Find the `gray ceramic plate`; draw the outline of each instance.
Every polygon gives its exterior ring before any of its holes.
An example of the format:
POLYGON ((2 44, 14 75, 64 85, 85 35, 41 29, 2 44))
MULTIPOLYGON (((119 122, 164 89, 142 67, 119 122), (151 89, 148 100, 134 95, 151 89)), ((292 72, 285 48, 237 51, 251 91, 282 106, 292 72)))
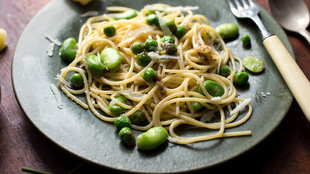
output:
MULTIPOLYGON (((208 167, 224 162, 237 156, 250 149, 261 141, 275 129, 284 117, 292 101, 292 96, 262 44, 260 35, 255 25, 249 21, 237 21, 229 11, 228 6, 224 0, 174 0, 170 1, 164 0, 153 1, 149 0, 103 0, 98 0, 89 5, 84 7, 69 0, 54 0, 38 13, 28 25, 22 35, 17 46, 13 61, 12 70, 13 83, 18 101, 25 113, 36 127, 56 144, 79 157, 97 164, 119 170, 137 172, 149 172, 154 173, 190 171, 208 167), (168 143, 155 151, 149 152, 140 152, 136 148, 130 149, 126 148, 120 143, 113 125, 99 120, 88 110, 84 110, 69 99, 61 92, 61 96, 64 106, 62 110, 58 109, 55 98, 48 85, 52 83, 58 86, 55 77, 61 68, 65 66, 58 55, 58 47, 54 52, 54 57, 48 57, 46 53, 49 42, 44 36, 47 34, 62 41, 69 36, 77 37, 79 28, 87 18, 81 18, 80 14, 90 10, 97 10, 104 14, 105 7, 113 5, 131 7, 140 10, 144 5, 159 2, 180 6, 190 5, 201 7, 194 13, 200 13, 208 17, 213 27, 221 23, 231 22, 239 24, 241 34, 248 34, 252 39, 252 49, 244 49, 239 39, 228 43, 234 54, 242 58, 249 55, 262 58, 266 64, 266 69, 262 74, 258 75, 251 74, 248 89, 238 89, 239 94, 243 97, 252 99, 254 111, 252 117, 245 124, 231 130, 252 130, 253 136, 231 138, 195 143, 185 146, 168 143), (261 93, 271 92, 270 96, 263 97, 261 93)), ((283 30, 266 11, 262 9, 261 16, 263 21, 270 30, 278 35, 292 54, 292 49, 283 30)), ((186 129, 185 134, 200 134, 204 130, 186 129)))

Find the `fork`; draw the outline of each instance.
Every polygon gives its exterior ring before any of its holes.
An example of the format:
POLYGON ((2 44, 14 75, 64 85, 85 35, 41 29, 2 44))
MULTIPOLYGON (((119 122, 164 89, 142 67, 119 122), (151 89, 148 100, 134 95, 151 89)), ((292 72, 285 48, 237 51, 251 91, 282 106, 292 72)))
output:
POLYGON ((234 15, 238 18, 249 18, 253 20, 256 24, 260 30, 263 39, 263 43, 265 47, 270 55, 285 81, 308 120, 310 122, 310 83, 306 76, 303 73, 297 64, 287 50, 280 40, 276 35, 270 33, 264 25, 258 15, 259 15, 260 10, 255 3, 251 0, 227 0, 231 10, 234 15))

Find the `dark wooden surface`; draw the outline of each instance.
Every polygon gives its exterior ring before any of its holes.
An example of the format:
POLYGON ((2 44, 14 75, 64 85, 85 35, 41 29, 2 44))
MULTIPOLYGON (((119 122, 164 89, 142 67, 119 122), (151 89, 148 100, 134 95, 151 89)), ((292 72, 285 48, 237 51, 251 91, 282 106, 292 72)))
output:
MULTIPOLYGON (((11 64, 12 58, 17 41, 24 28, 31 19, 43 6, 51 0, 0 0, 0 28, 5 28, 8 32, 8 48, 0 53, 0 81, 2 94, 0 108, 0 173, 4 174, 11 173, 21 173, 21 167, 23 166, 57 174, 66 173, 83 162, 83 160, 77 158, 58 147, 50 141, 33 126, 24 114, 18 104, 15 98, 11 82, 11 64)), ((210 173, 253 173, 257 174, 262 173, 266 174, 271 173, 291 174, 310 173, 310 127, 296 101, 294 101, 286 117, 278 128, 265 140, 253 149, 238 158, 219 166, 203 171, 210 173)), ((287 32, 290 41, 294 48, 298 64, 310 80, 310 47, 304 39, 298 35, 293 33, 287 32)), ((97 173, 112 172, 107 169, 85 163, 78 173, 97 173)), ((259 3, 268 9, 267 0, 258 0, 259 3)), ((310 9, 310 0, 305 0, 309 9, 310 9)))

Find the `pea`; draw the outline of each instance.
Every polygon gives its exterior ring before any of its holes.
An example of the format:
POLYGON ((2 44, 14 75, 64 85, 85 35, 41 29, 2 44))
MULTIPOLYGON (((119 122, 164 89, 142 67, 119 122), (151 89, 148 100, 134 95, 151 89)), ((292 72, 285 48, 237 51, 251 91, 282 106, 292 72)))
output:
POLYGON ((154 127, 141 134, 137 137, 138 139, 137 145, 140 150, 151 150, 156 148, 162 144, 167 141, 168 135, 168 133, 166 129, 162 127, 154 127))
POLYGON ((238 36, 239 32, 238 26, 236 24, 230 23, 225 23, 227 24, 222 24, 216 27, 216 32, 224 39, 232 39, 238 36))
POLYGON ((146 20, 148 25, 154 25, 159 26, 159 22, 158 18, 155 14, 151 14, 149 15, 148 15, 146 20))
POLYGON ((245 34, 245 35, 241 37, 241 41, 242 41, 244 47, 249 47, 251 44, 251 40, 249 36, 245 34))
POLYGON ((128 146, 134 146, 136 144, 134 135, 133 134, 132 130, 128 127, 123 127, 119 132, 119 136, 122 142, 128 146))
POLYGON ((82 88, 84 84, 83 78, 82 78, 81 74, 77 73, 74 73, 71 77, 71 82, 75 88, 82 88))
MULTIPOLYGON (((111 102, 109 105, 109 109, 113 114, 118 115, 119 115, 125 112, 126 110, 126 109, 118 105, 111 102)), ((124 103, 128 102, 127 101, 127 98, 126 98, 123 96, 117 96, 116 99, 121 102, 124 103)))
POLYGON ((167 20, 166 21, 166 25, 170 30, 173 34, 175 32, 177 27, 176 28, 175 20, 173 19, 169 19, 167 20))
POLYGON ((169 35, 166 35, 162 37, 161 41, 164 43, 174 43, 174 38, 173 37, 169 35))
POLYGON ((146 118, 145 119, 145 115, 143 111, 139 110, 137 110, 133 115, 129 116, 130 121, 134 124, 138 125, 144 122, 146 118))
POLYGON ((113 48, 105 48, 101 53, 100 55, 101 61, 107 68, 110 72, 116 72, 119 68, 121 64, 122 60, 122 56, 120 55, 119 51, 113 48))
POLYGON ((171 55, 175 55, 177 52, 177 50, 176 45, 172 43, 167 43, 169 44, 165 44, 164 47, 165 50, 167 54, 171 55))
POLYGON ((97 56, 93 55, 89 55, 87 58, 87 63, 88 67, 93 74, 99 75, 103 74, 103 73, 105 69, 104 63, 103 65, 100 61, 100 58, 97 56))
POLYGON ((254 58, 249 56, 245 58, 242 62, 244 67, 248 70, 255 73, 259 73, 263 71, 264 69, 265 64, 264 63, 261 59, 257 58, 254 58))
MULTIPOLYGON (((224 93, 225 92, 223 87, 221 85, 214 81, 210 80, 207 80, 203 82, 205 88, 210 95, 214 97, 222 96, 224 93)), ((203 95, 204 95, 203 91, 199 85, 198 92, 203 95)))
POLYGON ((175 36, 180 39, 181 38, 187 33, 188 29, 184 26, 177 26, 175 33, 175 36))
POLYGON ((137 60, 138 65, 145 67, 146 66, 150 63, 152 59, 148 56, 148 53, 144 52, 142 54, 138 55, 137 60))
POLYGON ((112 25, 110 26, 109 26, 105 28, 104 29, 104 34, 109 37, 110 37, 114 36, 116 32, 116 28, 112 25))
POLYGON ((140 42, 136 42, 131 46, 131 50, 134 54, 138 54, 142 52, 144 48, 143 44, 140 42))
POLYGON ((151 14, 156 14, 156 11, 154 10, 148 10, 146 14, 147 16, 151 14))
POLYGON ((221 76, 228 77, 231 73, 231 71, 229 67, 230 66, 224 65, 220 67, 219 73, 221 76))
POLYGON ((125 19, 129 19, 133 18, 137 16, 137 12, 134 10, 129 10, 124 12, 120 14, 119 14, 114 17, 115 20, 125 19))
POLYGON ((148 51, 155 51, 157 49, 158 45, 157 41, 153 39, 147 39, 145 43, 145 49, 148 51))
POLYGON ((156 73, 157 74, 155 70, 154 69, 149 67, 150 68, 147 68, 143 74, 143 79, 148 82, 152 82, 155 81, 156 77, 156 73))
POLYGON ((129 127, 129 128, 131 127, 131 123, 129 118, 124 116, 122 116, 118 117, 118 118, 114 120, 114 124, 118 130, 120 130, 125 127, 129 127))
POLYGON ((60 55, 65 62, 70 63, 74 60, 77 52, 78 46, 76 44, 76 40, 73 38, 67 38, 62 44, 61 50, 60 51, 60 55))
POLYGON ((246 84, 248 81, 249 77, 247 73, 245 72, 240 72, 236 73, 236 74, 234 78, 234 84, 241 86, 246 84))
POLYGON ((196 112, 203 108, 203 105, 199 102, 194 101, 196 102, 191 102, 191 105, 194 111, 196 112))

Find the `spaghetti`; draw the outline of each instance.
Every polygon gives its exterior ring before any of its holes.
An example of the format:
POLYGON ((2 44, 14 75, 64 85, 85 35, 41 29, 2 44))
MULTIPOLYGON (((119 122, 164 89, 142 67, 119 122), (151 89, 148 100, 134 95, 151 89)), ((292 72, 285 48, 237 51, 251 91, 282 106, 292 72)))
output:
MULTIPOLYGON (((58 77, 61 90, 70 98, 85 109, 90 109, 95 116, 104 121, 111 122, 117 118, 109 109, 109 103, 112 102, 126 109, 122 116, 128 117, 140 109, 146 115, 147 125, 131 125, 134 129, 143 131, 155 126, 165 126, 169 131, 169 141, 179 144, 185 144, 225 137, 250 135, 252 131, 227 132, 226 129, 241 125, 248 120, 252 112, 252 107, 249 100, 238 97, 236 89, 233 84, 234 75, 242 70, 242 61, 233 55, 222 39, 210 25, 206 17, 192 12, 193 7, 173 7, 163 4, 146 5, 135 18, 116 20, 113 17, 116 13, 102 15, 89 18, 81 28, 79 35, 77 55, 71 64, 62 69, 58 77), (150 53, 151 61, 145 68, 137 64, 137 55, 133 54, 130 48, 135 41, 143 42, 151 38, 161 43, 160 38, 167 34, 165 28, 156 27, 146 24, 146 18, 148 10, 157 10, 156 14, 160 19, 174 19, 177 25, 185 26, 190 30, 181 38, 174 37, 174 43, 177 47, 177 52, 175 56, 158 54, 163 48, 160 43, 156 51, 150 53), (86 59, 88 55, 97 55, 108 46, 117 49, 122 57, 122 62, 117 72, 106 72, 102 75, 95 75, 88 68, 86 59), (217 131, 205 135, 193 137, 183 137, 176 134, 175 129, 181 125, 190 125, 217 131), (82 75, 84 83, 84 89, 76 89, 70 88, 70 84, 65 80, 67 75, 71 70, 82 75), (211 80, 216 82, 224 88, 224 95, 215 97, 208 93, 203 83, 206 80, 211 80), (158 74, 157 82, 146 82, 142 77, 145 70, 151 66, 158 74), (232 70, 228 77, 219 76, 218 72, 221 65, 230 65, 232 70), (116 29, 116 34, 108 38, 103 32, 104 28, 113 25, 116 29), (198 102, 205 106, 204 110, 196 112, 190 102, 198 102), (248 109, 242 118, 238 117, 241 108, 237 105, 245 105, 248 109), (121 94, 128 99, 128 103, 122 103, 115 98, 121 94), (80 100, 76 95, 85 94, 87 103, 80 100), (219 121, 207 121, 214 115, 219 115, 219 121), (200 86, 204 95, 196 91, 200 86)), ((111 12, 124 12, 131 9, 123 7, 110 7, 106 9, 111 12)))

